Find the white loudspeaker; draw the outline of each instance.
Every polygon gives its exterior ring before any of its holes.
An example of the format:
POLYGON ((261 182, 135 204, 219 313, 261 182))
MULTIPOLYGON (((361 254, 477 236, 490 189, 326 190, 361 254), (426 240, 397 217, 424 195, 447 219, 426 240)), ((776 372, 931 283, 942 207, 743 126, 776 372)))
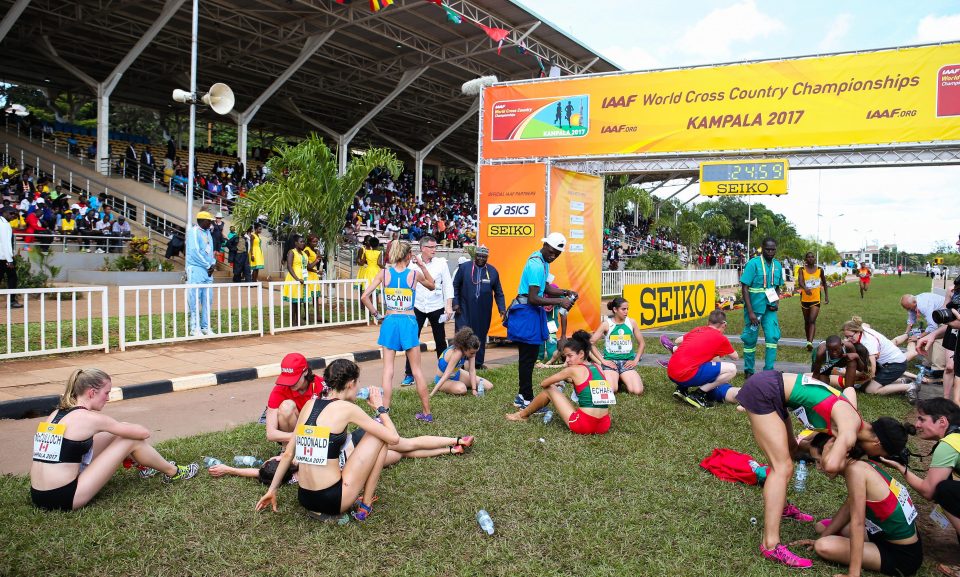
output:
POLYGON ((184 103, 190 103, 193 101, 193 97, 191 93, 180 89, 174 89, 172 95, 173 100, 177 102, 184 103))
POLYGON ((548 77, 553 78, 561 78, 561 68, 555 65, 551 65, 549 70, 548 77))
POLYGON ((755 227, 758 225, 758 221, 757 219, 753 219, 751 220, 745 220, 744 223, 755 227))
POLYGON ((498 77, 494 75, 489 76, 484 76, 463 83, 461 88, 464 95, 476 95, 480 93, 483 87, 492 85, 498 82, 498 77))
POLYGON ((235 97, 233 92, 228 85, 221 83, 216 83, 210 87, 209 92, 202 97, 202 102, 210 107, 216 113, 222 115, 226 115, 233 109, 235 102, 235 97))

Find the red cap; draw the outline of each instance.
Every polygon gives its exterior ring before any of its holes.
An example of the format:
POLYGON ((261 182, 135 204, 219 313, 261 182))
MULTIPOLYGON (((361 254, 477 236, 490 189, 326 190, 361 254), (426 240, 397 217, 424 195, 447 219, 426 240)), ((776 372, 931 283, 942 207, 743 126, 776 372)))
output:
POLYGON ((277 385, 291 386, 296 384, 301 378, 308 365, 306 358, 301 353, 289 353, 283 359, 281 363, 281 372, 276 381, 277 385))

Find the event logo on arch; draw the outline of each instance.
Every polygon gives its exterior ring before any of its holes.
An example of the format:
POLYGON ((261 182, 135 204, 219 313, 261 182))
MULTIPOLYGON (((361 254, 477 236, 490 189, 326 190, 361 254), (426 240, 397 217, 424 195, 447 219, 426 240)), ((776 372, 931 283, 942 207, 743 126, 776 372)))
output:
POLYGON ((956 116, 960 116, 960 64, 952 64, 954 65, 944 66, 938 71, 937 108, 937 117, 956 116))
POLYGON ((505 141, 574 138, 586 136, 589 131, 589 95, 575 95, 574 96, 554 97, 499 101, 495 102, 492 108, 492 139, 496 141, 505 141))

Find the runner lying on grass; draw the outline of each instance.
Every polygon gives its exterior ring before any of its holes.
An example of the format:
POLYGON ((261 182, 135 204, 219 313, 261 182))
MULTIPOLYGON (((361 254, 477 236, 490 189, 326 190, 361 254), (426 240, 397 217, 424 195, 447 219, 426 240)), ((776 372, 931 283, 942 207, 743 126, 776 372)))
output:
POLYGON ((587 364, 591 349, 590 334, 582 330, 578 330, 564 343, 563 352, 567 367, 542 381, 541 386, 544 390, 535 397, 526 408, 515 413, 507 414, 506 419, 516 421, 525 420, 532 414, 543 409, 552 402, 563 421, 574 434, 603 434, 610 430, 609 405, 617 404, 613 392, 599 367, 594 364, 587 364), (576 408, 558 385, 565 381, 572 383, 578 399, 579 408, 576 408))
POLYGON ((89 503, 106 484, 125 460, 132 458, 138 463, 141 478, 149 478, 162 471, 164 482, 190 479, 198 472, 199 465, 178 466, 172 461, 168 462, 146 441, 150 436, 150 431, 141 425, 117 421, 101 412, 108 401, 112 385, 110 376, 97 369, 77 369, 69 378, 56 410, 39 426, 34 440, 33 461, 30 472, 32 503, 41 509, 68 511, 79 509, 89 503))
POLYGON ((399 442, 400 438, 389 416, 389 408, 383 406, 383 397, 379 388, 372 387, 367 402, 378 413, 383 424, 377 422, 355 404, 359 367, 352 361, 337 358, 324 371, 327 398, 309 400, 300 413, 295 433, 283 453, 274 478, 269 488, 256 505, 257 512, 269 506, 277 512, 277 498, 276 491, 294 460, 298 463, 298 499, 302 506, 310 512, 328 515, 339 515, 356 507, 355 518, 363 521, 370 512, 376 488, 387 454, 387 446, 399 442), (363 436, 341 472, 338 455, 349 437, 346 429, 349 424, 354 424, 371 434, 363 436))
POLYGON ((890 417, 883 417, 871 423, 864 422, 858 411, 840 391, 808 376, 776 371, 761 371, 747 379, 736 398, 748 415, 755 439, 769 461, 769 470, 763 490, 764 506, 764 527, 760 551, 764 557, 792 567, 810 567, 811 560, 797 556, 780 542, 781 514, 785 505, 787 487, 793 472, 793 458, 797 453, 798 448, 788 411, 792 411, 808 428, 830 433, 837 438, 837 449, 823 459, 823 468, 829 474, 838 474, 845 464, 846 454, 857 445, 870 456, 899 455, 904 447, 906 436, 900 423, 890 417))
MULTIPOLYGON (((859 460, 863 452, 855 448, 843 459, 838 473, 828 475, 832 478, 838 474, 845 479, 848 493, 847 499, 835 515, 816 524, 816 529, 820 536, 816 541, 804 540, 791 543, 798 546, 812 546, 820 557, 849 567, 848 575, 858 577, 866 569, 896 576, 910 576, 915 574, 923 563, 923 552, 916 527, 917 511, 906 487, 891 477, 875 462, 859 460)), ((844 452, 833 437, 819 432, 811 442, 811 455, 818 465, 834 451, 844 452)), ((901 439, 895 440, 905 445, 907 432, 903 431, 901 439)), ((898 461, 906 458, 897 456, 898 461)))

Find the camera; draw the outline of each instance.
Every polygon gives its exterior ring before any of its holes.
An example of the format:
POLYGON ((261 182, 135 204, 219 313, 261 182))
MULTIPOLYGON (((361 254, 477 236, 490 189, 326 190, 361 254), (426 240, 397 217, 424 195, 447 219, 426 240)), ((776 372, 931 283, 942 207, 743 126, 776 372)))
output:
POLYGON ((946 324, 956 319, 951 311, 956 310, 960 310, 960 294, 954 294, 949 303, 944 308, 935 310, 931 314, 932 319, 939 325, 946 324))

